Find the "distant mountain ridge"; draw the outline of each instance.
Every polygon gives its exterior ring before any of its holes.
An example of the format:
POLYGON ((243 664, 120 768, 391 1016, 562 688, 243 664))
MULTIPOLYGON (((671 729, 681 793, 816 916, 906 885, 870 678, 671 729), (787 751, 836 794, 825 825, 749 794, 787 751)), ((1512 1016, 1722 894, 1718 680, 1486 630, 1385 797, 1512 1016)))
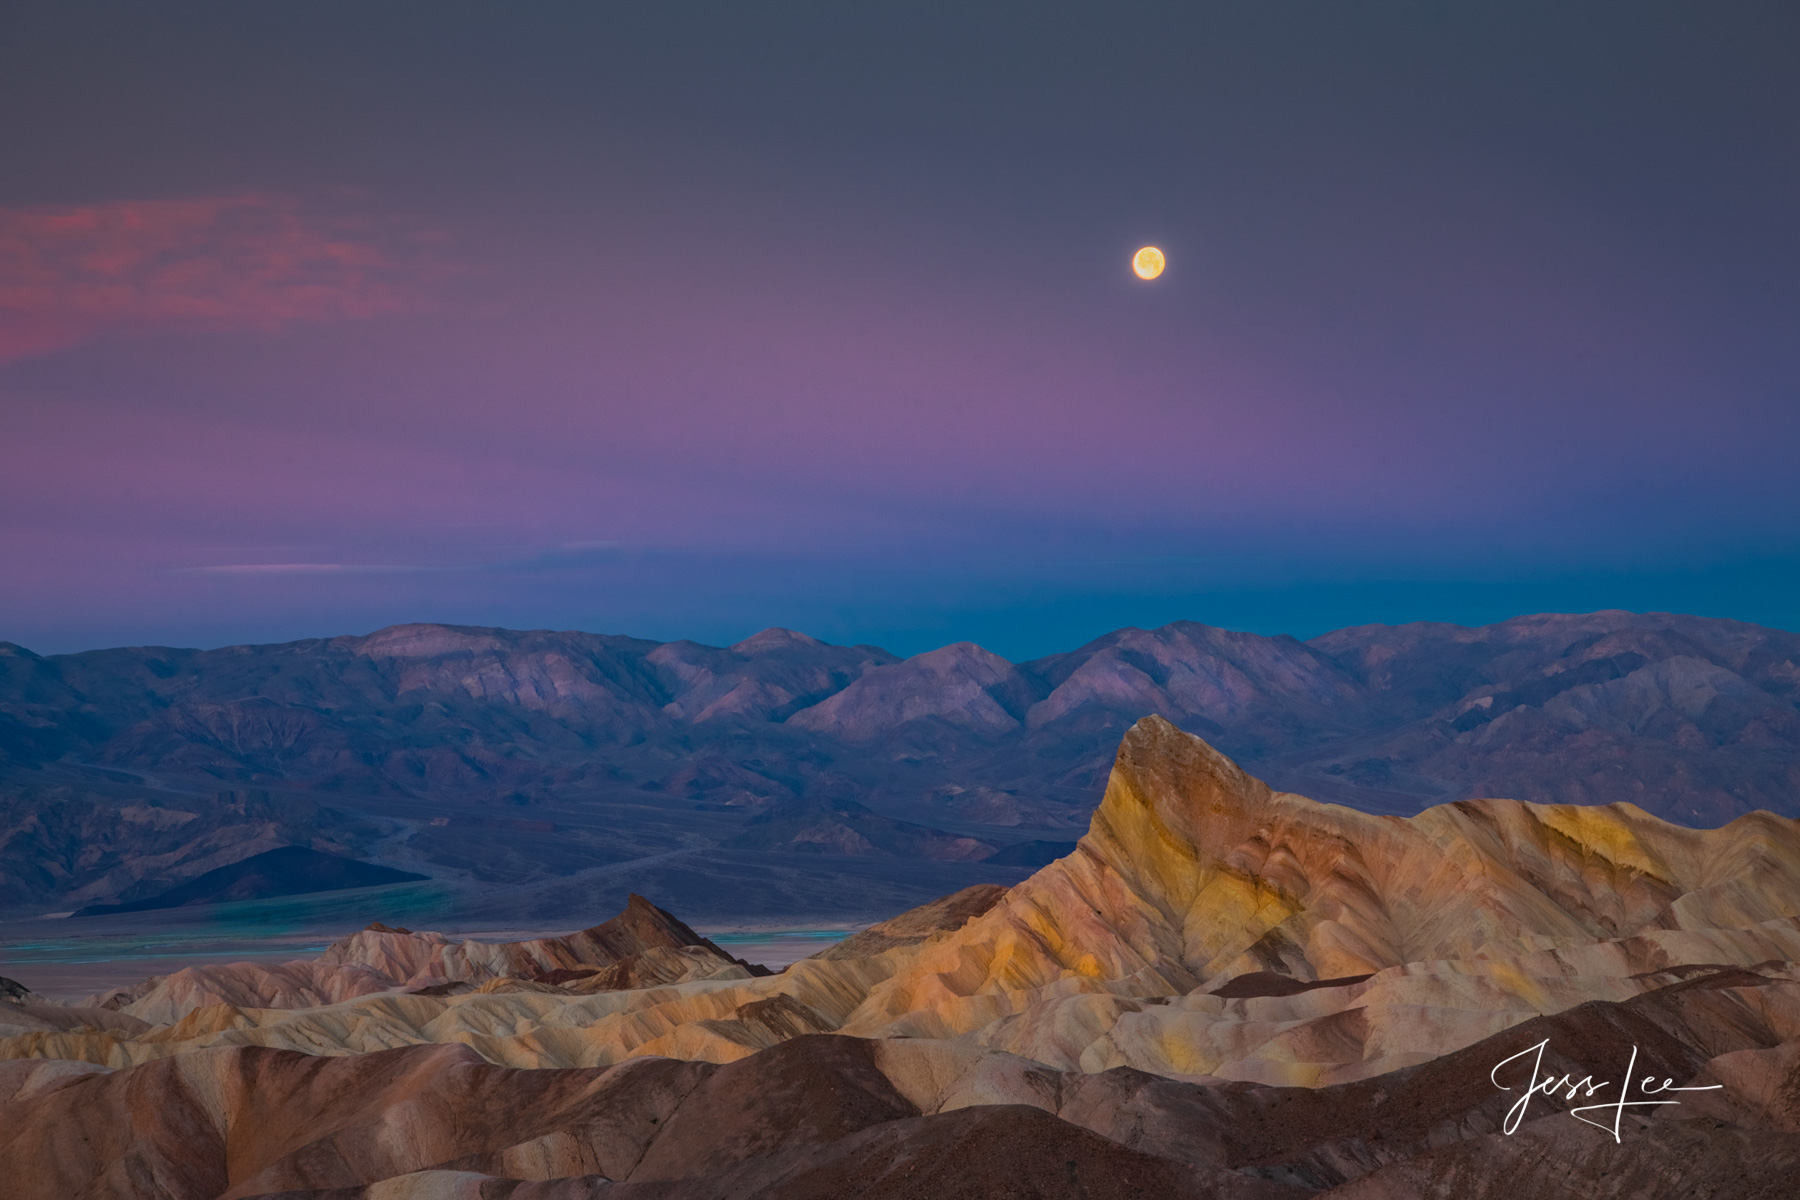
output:
POLYGON ((1152 714, 1199 734, 1280 787, 1377 812, 1411 813, 1428 804, 1490 795, 1551 804, 1629 801, 1675 822, 1712 826, 1758 808, 1800 816, 1800 634, 1680 614, 1603 613, 1529 616, 1479 628, 1431 624, 1347 628, 1304 642, 1178 622, 1155 630, 1121 629, 1068 652, 1017 665, 967 642, 902 659, 874 646, 835 647, 794 631, 770 629, 727 648, 584 633, 405 624, 362 636, 208 650, 129 648, 44 657, 0 642, 0 906, 51 897, 129 901, 199 873, 169 848, 189 826, 213 839, 204 870, 222 865, 234 817, 207 807, 214 791, 266 788, 273 808, 256 837, 338 853, 377 845, 385 861, 440 877, 445 866, 483 882, 526 883, 614 863, 722 853, 970 862, 1020 841, 1068 841, 1087 821, 1125 728, 1152 714), (85 804, 136 804, 143 838, 160 838, 161 876, 142 875, 122 834, 116 860, 83 861, 73 815, 85 804), (394 819, 413 831, 393 842, 394 819))

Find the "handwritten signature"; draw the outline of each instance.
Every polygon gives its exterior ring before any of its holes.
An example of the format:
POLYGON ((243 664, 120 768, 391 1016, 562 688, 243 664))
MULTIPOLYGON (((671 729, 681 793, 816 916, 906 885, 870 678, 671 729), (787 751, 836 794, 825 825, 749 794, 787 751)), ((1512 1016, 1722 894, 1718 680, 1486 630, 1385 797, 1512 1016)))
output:
MULTIPOLYGON (((1542 1074, 1542 1056, 1549 1042, 1545 1039, 1497 1064, 1490 1073, 1490 1081, 1503 1091, 1517 1090, 1500 1083, 1498 1076, 1502 1068, 1519 1059, 1532 1056, 1532 1073, 1530 1083, 1521 1097, 1508 1111, 1502 1132, 1510 1136, 1522 1121, 1534 1096, 1565 1092, 1564 1099, 1591 1098, 1604 1089, 1614 1085, 1608 1081, 1596 1082, 1590 1074, 1577 1082, 1570 1073, 1559 1077, 1542 1074)), ((1571 1108, 1568 1115, 1612 1134, 1616 1143, 1620 1141, 1620 1128, 1624 1109, 1679 1104, 1675 1099, 1631 1099, 1632 1077, 1638 1052, 1634 1044, 1617 1101, 1571 1108), (1611 1124, 1583 1115, 1606 1111, 1612 1112, 1611 1124)), ((1725 1085, 1674 1087, 1667 1077, 1657 1084, 1653 1075, 1646 1075, 1638 1084, 1640 1094, 1655 1096, 1670 1092, 1717 1090, 1725 1085)))

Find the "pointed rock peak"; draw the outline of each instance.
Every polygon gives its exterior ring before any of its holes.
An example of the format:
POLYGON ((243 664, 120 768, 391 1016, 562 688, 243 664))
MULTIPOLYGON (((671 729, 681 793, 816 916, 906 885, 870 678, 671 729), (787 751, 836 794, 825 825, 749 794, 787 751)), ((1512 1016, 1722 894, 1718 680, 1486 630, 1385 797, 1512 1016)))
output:
MULTIPOLYGON (((1189 862, 1209 857, 1242 842, 1269 813, 1273 794, 1270 788, 1201 738, 1185 732, 1155 714, 1137 721, 1123 737, 1108 785, 1084 843, 1107 859, 1116 857, 1148 863, 1172 854, 1189 862)), ((1309 806, 1313 802, 1289 798, 1309 806)))
POLYGON ((769 627, 728 648, 735 653, 750 655, 774 652, 793 647, 815 647, 827 644, 806 634, 781 627, 769 627))
POLYGON ((733 957, 670 913, 638 894, 630 893, 624 910, 611 920, 566 938, 569 944, 596 950, 611 956, 612 961, 621 961, 650 949, 663 948, 700 947, 713 953, 722 960, 740 965, 754 975, 769 974, 765 967, 733 957))
POLYGON ((1155 776, 1158 782, 1179 783, 1184 790, 1218 793, 1235 797, 1262 799, 1269 795, 1270 789, 1231 759, 1197 735, 1183 731, 1162 716, 1153 714, 1137 721, 1123 736, 1114 768, 1138 777, 1155 776))
POLYGON ((640 895, 631 892, 624 910, 617 916, 584 932, 597 940, 629 947, 631 953, 658 946, 669 948, 711 944, 676 917, 640 895))

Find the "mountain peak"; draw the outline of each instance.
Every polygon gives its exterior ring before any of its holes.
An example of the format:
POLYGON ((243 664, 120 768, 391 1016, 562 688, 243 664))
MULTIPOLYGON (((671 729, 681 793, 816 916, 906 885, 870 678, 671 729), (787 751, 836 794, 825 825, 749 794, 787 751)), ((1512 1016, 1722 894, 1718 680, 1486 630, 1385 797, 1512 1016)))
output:
POLYGON ((363 655, 374 658, 428 658, 461 653, 472 653, 502 649, 505 644, 493 629, 421 623, 391 626, 378 630, 359 640, 358 651, 363 655))
POLYGON ((954 643, 912 656, 904 662, 938 672, 975 670, 991 677, 991 681, 997 681, 1014 669, 1011 662, 973 642, 964 641, 954 643))
POLYGON ((737 654, 752 655, 773 652, 795 647, 816 647, 826 644, 804 633, 776 626, 767 628, 733 645, 729 649, 737 654))
POLYGON ((870 669, 835 695, 794 715, 789 722, 799 728, 830 734, 850 742, 870 742, 889 735, 911 722, 934 719, 954 728, 990 737, 1019 730, 1024 712, 1037 697, 1030 682, 1010 662, 970 642, 961 642, 870 669))

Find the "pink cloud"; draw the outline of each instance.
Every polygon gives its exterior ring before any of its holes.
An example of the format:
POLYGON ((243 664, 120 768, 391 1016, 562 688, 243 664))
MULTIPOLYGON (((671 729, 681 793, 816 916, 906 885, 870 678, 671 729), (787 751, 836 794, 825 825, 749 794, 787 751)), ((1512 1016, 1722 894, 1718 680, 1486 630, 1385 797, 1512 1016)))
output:
POLYGON ((432 252, 435 238, 352 213, 304 203, 293 197, 252 193, 231 196, 115 202, 60 209, 0 209, 0 362, 50 352, 110 330, 241 327, 271 330, 302 322, 366 318, 418 308, 424 300, 424 285, 447 274, 432 252))

